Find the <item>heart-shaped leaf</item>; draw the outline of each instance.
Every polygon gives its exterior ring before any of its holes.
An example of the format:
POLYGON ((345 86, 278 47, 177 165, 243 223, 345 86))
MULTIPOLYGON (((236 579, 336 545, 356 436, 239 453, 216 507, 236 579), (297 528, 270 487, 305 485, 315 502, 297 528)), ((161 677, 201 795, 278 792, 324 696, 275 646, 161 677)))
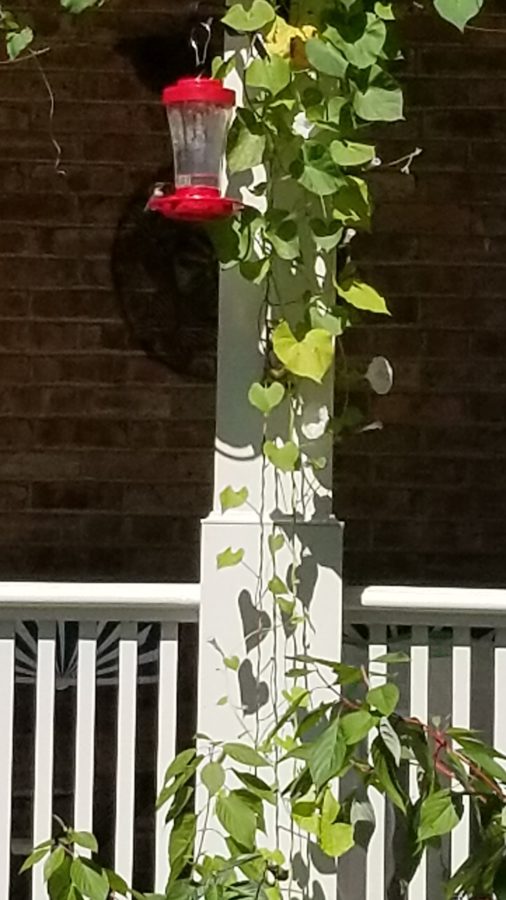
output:
POLYGON ((468 22, 480 11, 483 5, 483 0, 434 0, 434 6, 440 16, 463 31, 468 22))
POLYGON ((271 534, 268 538, 268 544, 271 555, 273 556, 282 549, 285 544, 285 537, 281 534, 271 534))
POLYGON ((281 403, 285 395, 285 389, 283 385, 278 382, 275 382, 266 387, 258 383, 254 383, 249 390, 248 398, 251 405, 252 405, 265 415, 267 415, 276 407, 281 403))
POLYGON ((238 508, 242 506, 247 501, 249 494, 248 488, 244 487, 237 491, 233 490, 232 487, 228 486, 220 493, 220 499, 222 511, 223 512, 229 509, 238 508))
POLYGON ((348 63, 342 54, 331 44, 323 41, 317 38, 312 38, 307 41, 305 46, 307 58, 311 66, 319 72, 323 74, 338 78, 342 78, 345 75, 348 63))
POLYGON ((233 671, 238 671, 240 664, 240 660, 238 656, 233 656, 231 657, 224 657, 223 660, 225 667, 233 671))
POLYGON ((217 555, 217 568, 220 569, 236 566, 244 559, 244 549, 240 549, 234 552, 230 547, 217 555))
POLYGON ((273 96, 275 96, 285 89, 290 82, 291 78, 291 70, 289 61, 282 58, 280 56, 274 55, 273 57, 264 59, 256 58, 247 68, 245 77, 247 86, 268 91, 273 96))
POLYGON ((354 829, 353 825, 345 823, 338 823, 332 824, 322 819, 320 833, 320 844, 323 851, 328 857, 336 858, 342 856, 354 846, 354 829))
POLYGON ((258 165, 262 162, 266 146, 266 136, 260 133, 250 131, 237 117, 230 131, 228 141, 227 158, 229 169, 232 174, 248 170, 258 165))
POLYGON ((332 338, 328 332, 322 329, 310 329, 301 340, 297 339, 287 322, 281 322, 276 328, 272 336, 274 352, 282 364, 294 375, 307 378, 320 383, 332 365, 334 352, 332 338))
POLYGON ((371 161, 375 156, 375 147, 372 145, 358 143, 345 140, 335 140, 330 145, 330 151, 332 159, 340 166, 352 166, 363 165, 371 161))
POLYGON ((66 9, 70 12, 76 14, 80 13, 85 10, 96 6, 100 5, 101 0, 61 0, 61 6, 66 9))
POLYGON ((334 221, 328 222, 322 219, 311 219, 309 223, 313 239, 318 250, 326 252, 330 252, 338 246, 342 238, 343 232, 342 224, 338 221, 334 221))
POLYGON ((344 37, 344 33, 337 28, 331 27, 327 28, 325 35, 341 52, 348 62, 353 66, 360 69, 365 69, 375 64, 385 42, 387 33, 386 27, 382 19, 372 13, 367 13, 363 20, 363 29, 361 34, 354 35, 354 40, 349 41, 344 37))
POLYGON ((6 46, 9 59, 14 60, 32 43, 34 36, 32 29, 29 27, 25 27, 17 31, 12 31, 7 33, 6 38, 6 46))
POLYGON ((289 441, 281 446, 277 446, 273 441, 266 441, 264 445, 264 452, 267 459, 277 468, 285 472, 294 471, 298 462, 300 454, 299 448, 293 442, 289 441))
POLYGON ((391 90, 373 85, 367 89, 365 93, 357 91, 353 99, 353 105, 356 112, 361 118, 367 121, 396 121, 403 118, 403 97, 402 92, 398 87, 391 90))
POLYGON ((249 5, 240 3, 235 3, 222 19, 223 23, 229 27, 239 32, 252 32, 259 31, 272 23, 275 18, 275 10, 267 0, 253 0, 253 3, 249 5))

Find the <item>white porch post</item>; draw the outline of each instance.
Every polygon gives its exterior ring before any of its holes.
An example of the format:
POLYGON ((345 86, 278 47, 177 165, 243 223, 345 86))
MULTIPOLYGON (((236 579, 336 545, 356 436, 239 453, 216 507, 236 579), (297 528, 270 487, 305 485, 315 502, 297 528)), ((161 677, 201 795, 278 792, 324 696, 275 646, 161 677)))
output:
MULTIPOLYGON (((288 531, 292 524, 278 508, 289 486, 285 481, 284 490, 277 491, 271 471, 266 473, 262 456, 262 416, 248 402, 248 390, 252 382, 262 380, 262 360, 258 351, 258 323, 262 294, 233 271, 224 273, 221 281, 217 395, 214 504, 212 512, 202 525, 201 615, 200 622, 199 731, 221 740, 231 740, 240 730, 233 707, 240 708, 242 702, 236 672, 225 671, 216 643, 227 657, 236 655, 242 660, 247 659, 248 629, 254 628, 259 587, 258 573, 263 572, 263 591, 271 575, 269 571, 270 557, 266 540, 276 526, 288 531), (229 484, 235 491, 245 487, 250 491, 248 505, 221 513, 219 494, 229 484), (228 547, 245 550, 244 561, 238 566, 217 570, 216 556, 228 547), (226 695, 230 704, 217 706, 217 701, 226 695)), ((320 491, 315 515, 297 521, 296 532, 305 553, 306 564, 302 568, 302 592, 312 592, 310 615, 314 630, 310 637, 311 653, 321 657, 338 658, 341 648, 342 587, 341 576, 342 550, 342 525, 331 514, 331 489, 320 491)), ((314 388, 313 395, 330 404, 333 382, 329 379, 324 386, 314 388)), ((278 571, 283 574, 292 560, 286 549, 278 557, 278 571)), ((332 451, 330 447, 325 479, 331 481, 332 451)), ((263 656, 267 659, 271 650, 265 646, 263 656)))
MULTIPOLYGON (((290 515, 291 476, 278 477, 271 466, 265 466, 262 453, 263 421, 261 414, 248 403, 248 390, 253 381, 263 381, 263 360, 258 348, 263 289, 250 285, 234 270, 223 273, 220 286, 214 501, 213 510, 202 525, 202 548, 198 731, 220 741, 244 737, 243 716, 253 738, 259 737, 254 710, 263 707, 263 717, 272 709, 272 672, 266 671, 276 656, 280 662, 284 651, 293 652, 291 640, 285 640, 282 627, 280 640, 267 633, 271 615, 268 595, 262 599, 273 568, 267 540, 274 530, 292 534, 295 526, 290 515), (247 505, 221 513, 219 493, 229 485, 236 491, 246 486, 250 496, 247 505), (243 562, 235 567, 217 570, 216 556, 228 547, 245 550, 243 562), (228 657, 237 656, 242 661, 238 673, 225 668, 219 651, 228 657), (229 702, 217 704, 225 696, 229 702)), ((341 585, 342 527, 332 515, 332 440, 324 437, 322 453, 328 460, 326 469, 319 475, 315 507, 311 502, 295 523, 296 540, 303 555, 300 590, 302 598, 310 603, 310 617, 314 629, 308 635, 309 651, 319 656, 338 658, 341 647, 341 585)), ((332 407, 333 379, 328 377, 323 386, 307 385, 310 398, 332 407)), ((284 578, 293 558, 286 546, 277 557, 277 574, 284 578)), ((299 494, 306 478, 315 482, 314 473, 303 472, 296 475, 299 494)), ((244 199, 252 206, 258 199, 248 194, 244 199)))

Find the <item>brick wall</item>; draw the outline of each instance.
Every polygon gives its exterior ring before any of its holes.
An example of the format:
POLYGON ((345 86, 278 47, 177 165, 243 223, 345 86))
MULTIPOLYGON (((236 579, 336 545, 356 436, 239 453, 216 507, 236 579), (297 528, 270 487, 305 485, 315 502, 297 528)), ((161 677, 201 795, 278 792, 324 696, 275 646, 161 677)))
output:
MULTIPOLYGON (((53 49, 36 63, 2 66, 0 77, 0 578, 156 579, 189 580, 198 578, 199 517, 209 509, 214 403, 213 385, 173 373, 162 363, 148 359, 124 318, 122 306, 136 298, 120 296, 112 289, 111 256, 119 223, 137 190, 142 203, 147 197, 146 187, 168 163, 167 130, 157 91, 162 83, 190 69, 192 62, 187 39, 189 1, 150 0, 149 4, 111 0, 103 10, 74 19, 63 16, 51 0, 31 0, 39 32, 53 49), (45 77, 50 83, 56 104, 52 123, 45 77), (62 160, 55 169, 55 138, 62 147, 62 160)), ((171 309, 170 284, 158 303, 171 309)), ((136 277, 122 255, 128 281, 136 277)))
POLYGON ((394 319, 352 336, 349 350, 389 356, 396 368, 396 388, 389 397, 375 401, 371 413, 385 422, 385 430, 351 439, 338 460, 338 512, 348 521, 346 573, 354 581, 502 584, 506 577, 504 542, 506 508, 506 12, 503 4, 490 4, 478 27, 462 38, 454 30, 427 17, 414 15, 403 24, 409 44, 404 81, 408 100, 407 121, 381 133, 380 149, 383 160, 396 160, 417 146, 425 149, 407 177, 390 170, 374 179, 378 203, 374 235, 361 243, 364 268, 388 296, 394 319))
MULTIPOLYGON (((111 256, 120 222, 138 190, 142 197, 167 160, 166 129, 156 96, 160 83, 189 68, 182 0, 109 1, 104 10, 76 21, 60 17, 50 0, 30 0, 53 51, 40 60, 57 99, 52 131, 62 147, 61 175, 55 169, 47 89, 33 62, 0 69, 0 578, 139 578, 192 579, 198 577, 198 521, 209 507, 214 387, 148 358, 125 320, 125 298, 112 288, 111 256), (138 35, 149 36, 139 50, 138 35)), ((425 148, 410 177, 387 170, 375 179, 378 208, 374 235, 361 246, 365 269, 388 294, 394 318, 350 337, 349 350, 390 356, 398 372, 395 391, 370 411, 385 422, 385 431, 351 439, 337 461, 337 512, 347 519, 346 574, 352 580, 500 583, 506 575, 502 541, 506 511, 506 400, 504 251, 506 231, 506 13, 489 2, 479 31, 462 38, 447 26, 416 13, 404 23, 409 46, 404 78, 408 97, 408 121, 382 131, 381 154, 385 160, 397 159, 418 145, 425 148)), ((124 253, 123 285, 146 287, 124 253)), ((179 342, 176 337, 167 355, 176 359, 179 342)), ((137 298, 128 294, 130 312, 137 298)))

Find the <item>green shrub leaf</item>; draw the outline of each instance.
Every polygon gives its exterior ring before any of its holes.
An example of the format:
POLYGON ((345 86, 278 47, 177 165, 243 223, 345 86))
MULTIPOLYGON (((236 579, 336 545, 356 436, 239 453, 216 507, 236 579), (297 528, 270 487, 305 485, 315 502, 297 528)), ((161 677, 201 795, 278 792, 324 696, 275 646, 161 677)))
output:
POLYGON ((340 730, 346 744, 352 746, 362 741, 377 723, 377 719, 366 710, 359 710, 347 714, 340 719, 340 730))
POLYGON ((331 857, 338 858, 350 850, 354 845, 354 829, 353 825, 345 823, 339 823, 331 824, 322 818, 320 832, 320 845, 325 854, 331 857))
POLYGON ((234 791, 225 796, 218 796, 216 802, 216 815, 219 821, 227 833, 232 836, 234 840, 243 847, 247 849, 252 849, 255 841, 256 825, 256 816, 254 811, 234 791))
POLYGON ((47 882, 49 880, 64 862, 65 858, 65 850, 63 846, 59 846, 49 856, 44 866, 44 877, 47 882))
POLYGON ((219 792, 225 783, 225 773, 221 764, 217 762, 210 762, 203 767, 200 775, 202 782, 209 792, 210 796, 213 796, 219 792))
POLYGON ((255 768, 268 766, 269 762, 257 751, 253 748, 245 744, 237 743, 227 743, 223 745, 223 752, 235 761, 247 766, 250 766, 255 768))
POLYGON ((327 727, 312 746, 310 751, 309 762, 310 773, 318 791, 329 779, 339 774, 346 756, 346 744, 340 733, 338 720, 336 719, 327 727))
POLYGON ((91 897, 95 900, 107 900, 110 888, 108 879, 104 870, 87 860, 77 857, 72 862, 70 872, 73 886, 82 894, 86 897, 91 897))
POLYGON ((70 829, 67 835, 68 839, 74 844, 87 849, 94 853, 98 853, 98 846, 97 841, 94 835, 88 832, 80 831, 75 831, 70 829))
POLYGON ((368 691, 366 697, 367 702, 372 708, 376 709, 384 716, 388 716, 392 714, 396 708, 399 701, 399 689, 394 683, 387 683, 373 688, 368 691))
POLYGON ((420 809, 417 835, 420 842, 436 837, 444 835, 451 831, 458 823, 460 818, 455 808, 450 791, 446 790, 442 790, 431 794, 423 800, 420 809))

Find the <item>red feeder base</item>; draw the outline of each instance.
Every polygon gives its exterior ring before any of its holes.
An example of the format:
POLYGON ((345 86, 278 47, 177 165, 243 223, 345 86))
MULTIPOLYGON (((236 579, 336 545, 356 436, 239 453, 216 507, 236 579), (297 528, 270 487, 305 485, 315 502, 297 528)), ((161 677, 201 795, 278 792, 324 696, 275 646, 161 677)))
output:
POLYGON ((179 220, 204 221, 228 217, 243 209, 243 205, 240 201, 226 197, 222 197, 218 189, 204 186, 196 186, 185 188, 178 188, 173 194, 157 196, 153 196, 148 203, 148 208, 153 211, 159 212, 167 218, 179 220))

